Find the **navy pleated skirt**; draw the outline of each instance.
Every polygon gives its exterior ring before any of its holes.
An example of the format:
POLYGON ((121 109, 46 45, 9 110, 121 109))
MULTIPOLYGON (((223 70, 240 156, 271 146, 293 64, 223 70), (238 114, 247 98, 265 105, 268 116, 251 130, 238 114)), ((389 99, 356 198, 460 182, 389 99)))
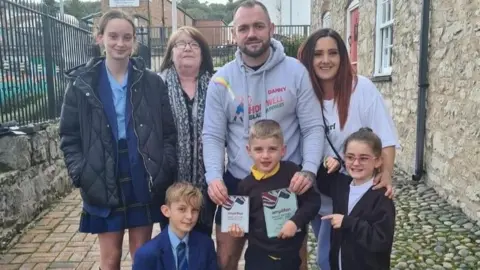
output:
MULTIPOLYGON (((123 231, 125 229, 138 227, 142 226, 151 225, 160 221, 162 217, 160 210, 160 205, 147 204, 139 202, 135 194, 133 186, 135 185, 131 177, 127 143, 125 139, 118 140, 118 171, 117 184, 119 188, 120 202, 120 207, 112 209, 110 213, 106 218, 90 214, 85 211, 82 212, 79 231, 81 232, 97 234, 98 233, 123 231)), ((148 181, 145 179, 138 179, 144 181, 148 181)))

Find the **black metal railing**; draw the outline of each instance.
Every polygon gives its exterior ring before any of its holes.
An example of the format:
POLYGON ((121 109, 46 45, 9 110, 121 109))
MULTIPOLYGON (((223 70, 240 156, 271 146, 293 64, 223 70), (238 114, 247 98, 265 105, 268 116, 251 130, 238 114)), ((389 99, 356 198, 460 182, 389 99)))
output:
POLYGON ((86 25, 70 15, 60 15, 58 11, 36 0, 0 0, 0 123, 11 121, 16 121, 21 125, 43 122, 58 118, 66 85, 66 80, 63 75, 66 70, 87 61, 90 55, 93 42, 93 37, 86 25))

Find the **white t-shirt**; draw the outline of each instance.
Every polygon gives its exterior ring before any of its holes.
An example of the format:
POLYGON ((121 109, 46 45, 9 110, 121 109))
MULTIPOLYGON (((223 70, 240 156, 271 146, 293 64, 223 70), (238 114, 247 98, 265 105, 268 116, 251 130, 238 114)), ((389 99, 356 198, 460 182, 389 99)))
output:
MULTIPOLYGON (((350 185, 350 189, 348 201, 348 215, 350 214, 352 210, 358 202, 363 196, 373 185, 373 178, 368 181, 358 186, 353 185, 353 181, 350 185)), ((339 261, 339 269, 341 270, 342 268, 341 253, 341 249, 339 249, 339 257, 338 255, 339 261)))
MULTIPOLYGON (((324 108, 324 114, 329 132, 329 138, 343 160, 344 144, 347 137, 358 130, 363 127, 368 127, 372 129, 382 141, 382 147, 394 146, 399 149, 397 132, 392 118, 386 106, 382 96, 374 84, 367 78, 363 76, 358 76, 358 82, 354 92, 351 96, 347 120, 342 130, 340 130, 340 125, 337 107, 333 100, 326 100, 323 102, 324 108)), ((321 193, 321 198, 322 202, 319 214, 324 215, 331 214, 333 210, 331 198, 321 193)), ((336 157, 335 153, 330 146, 327 140, 325 140, 324 153, 325 157, 329 156, 336 157)), ((342 172, 347 174, 343 168, 342 172)))

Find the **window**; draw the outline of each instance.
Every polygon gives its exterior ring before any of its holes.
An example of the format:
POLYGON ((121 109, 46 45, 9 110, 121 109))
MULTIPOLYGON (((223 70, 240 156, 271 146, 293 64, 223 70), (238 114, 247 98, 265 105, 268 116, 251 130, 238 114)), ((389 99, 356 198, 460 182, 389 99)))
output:
POLYGON ((375 60, 375 69, 374 76, 378 76, 391 75, 392 69, 392 58, 393 36, 393 0, 377 0, 376 17, 375 60))
POLYGON ((331 28, 331 15, 329 11, 328 11, 324 13, 322 23, 322 28, 331 28))

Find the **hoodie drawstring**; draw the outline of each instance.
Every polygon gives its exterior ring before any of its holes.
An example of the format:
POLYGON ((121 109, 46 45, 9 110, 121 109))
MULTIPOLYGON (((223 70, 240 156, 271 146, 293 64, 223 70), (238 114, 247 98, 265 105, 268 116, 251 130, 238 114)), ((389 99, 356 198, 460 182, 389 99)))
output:
POLYGON ((243 95, 244 95, 243 99, 244 113, 244 117, 243 121, 244 127, 244 137, 245 135, 247 139, 249 135, 249 99, 248 97, 249 95, 248 78, 246 70, 246 67, 242 65, 243 72, 244 74, 243 79, 244 91, 243 95))
MULTIPOLYGON (((245 66, 242 66, 244 74, 243 78, 244 92, 244 98, 243 96, 244 104, 243 102, 244 110, 244 122, 243 120, 244 128, 244 135, 248 138, 249 134, 250 120, 250 115, 249 106, 250 108, 249 99, 249 92, 248 77, 245 66)), ((266 119, 267 115, 267 98, 266 71, 262 71, 262 77, 263 87, 259 89, 261 92, 260 106, 261 108, 261 115, 260 119, 266 119)))
POLYGON ((267 117, 267 91, 268 91, 266 83, 266 78, 265 80, 266 75, 266 71, 264 70, 262 73, 262 79, 263 83, 262 92, 262 101, 263 103, 261 107, 262 110, 261 115, 261 119, 266 119, 267 117))

